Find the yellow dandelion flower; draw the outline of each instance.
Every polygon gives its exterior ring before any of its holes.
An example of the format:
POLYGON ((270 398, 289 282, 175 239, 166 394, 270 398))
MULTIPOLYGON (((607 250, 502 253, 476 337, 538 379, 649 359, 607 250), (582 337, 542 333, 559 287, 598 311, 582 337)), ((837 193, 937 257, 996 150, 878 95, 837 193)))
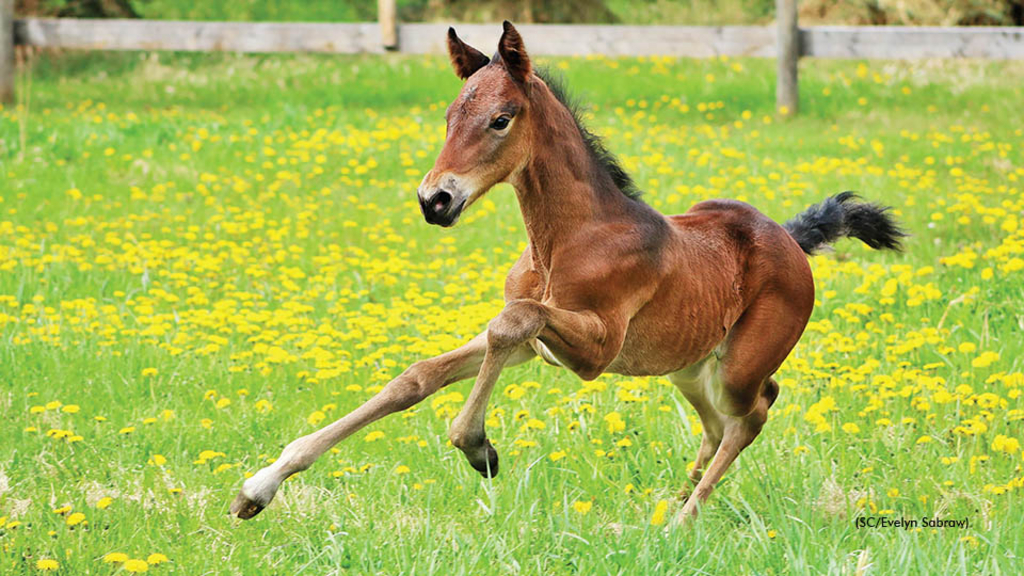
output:
POLYGON ((385 437, 384 433, 380 431, 372 431, 365 436, 364 439, 365 442, 372 442, 376 441, 385 437))
POLYGON ((154 376, 158 374, 158 370, 155 368, 149 367, 151 368, 146 368, 142 370, 142 374, 140 374, 144 377, 149 377, 154 376))
POLYGON ((96 508, 101 509, 106 509, 112 504, 113 500, 111 497, 102 497, 96 504, 96 508))
POLYGON ((658 526, 664 524, 668 508, 668 501, 663 499, 657 502, 650 521, 651 525, 658 526))
POLYGON ((147 563, 154 566, 163 563, 168 562, 169 558, 163 554, 159 553, 153 553, 148 556, 146 560, 147 563))
POLYGON ((404 465, 399 465, 394 471, 395 474, 400 475, 406 474, 410 473, 411 469, 408 466, 404 465))
POLYGON ((526 424, 527 428, 534 429, 542 429, 546 428, 546 424, 542 421, 534 418, 530 418, 526 424))
POLYGON ((576 501, 573 505, 574 510, 579 514, 584 515, 588 513, 592 509, 593 503, 592 501, 576 501))
POLYGON ((604 417, 604 421, 607 423, 609 432, 612 433, 620 432, 625 430, 625 422, 618 412, 612 412, 604 417))
POLYGON ((36 563, 36 569, 43 571, 54 571, 59 569, 60 565, 58 561, 51 559, 43 558, 45 559, 39 559, 36 563))
POLYGON ((1000 355, 998 353, 990 351, 985 351, 973 359, 971 363, 972 367, 979 368, 984 368, 989 366, 1000 359, 1000 355))
POLYGON ((549 458, 553 461, 557 461, 562 459, 567 456, 566 451, 559 451, 553 452, 549 454, 549 458))
POLYGON ((1004 452, 1008 454, 1013 454, 1020 450, 1020 442, 1015 438, 1000 434, 997 434, 991 445, 991 450, 998 452, 1004 452))
POLYGON ((102 560, 105 563, 121 563, 126 561, 130 558, 126 554, 119 552, 113 552, 105 555, 102 560))
POLYGON ((521 386, 514 384, 509 384, 504 390, 504 395, 511 399, 515 400, 519 399, 526 394, 527 390, 521 386))
POLYGON ((146 561, 139 559, 130 559, 125 561, 122 567, 125 571, 133 573, 143 573, 148 571, 149 567, 148 563, 146 561))
POLYGON ((66 525, 70 526, 74 526, 81 523, 86 519, 85 514, 78 512, 69 515, 65 520, 66 525))

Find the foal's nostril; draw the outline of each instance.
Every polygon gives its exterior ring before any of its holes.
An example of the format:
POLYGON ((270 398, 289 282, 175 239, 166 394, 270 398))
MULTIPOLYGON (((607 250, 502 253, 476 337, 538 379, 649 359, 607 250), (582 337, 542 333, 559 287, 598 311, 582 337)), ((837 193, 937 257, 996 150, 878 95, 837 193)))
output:
POLYGON ((443 190, 439 190, 429 201, 430 206, 435 214, 441 213, 447 210, 451 204, 453 198, 451 194, 443 190))

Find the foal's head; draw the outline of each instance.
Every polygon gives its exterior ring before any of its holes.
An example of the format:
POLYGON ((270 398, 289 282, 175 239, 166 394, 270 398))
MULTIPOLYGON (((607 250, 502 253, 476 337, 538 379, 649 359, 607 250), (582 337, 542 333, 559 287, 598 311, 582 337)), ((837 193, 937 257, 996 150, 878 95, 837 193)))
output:
POLYGON ((428 223, 451 226, 457 221, 462 211, 496 184, 504 181, 529 158, 530 125, 523 119, 527 116, 529 83, 535 81, 521 36, 507 20, 493 60, 463 42, 450 27, 448 34, 448 48, 451 61, 457 75, 466 81, 459 95, 446 111, 447 133, 445 144, 432 170, 427 173, 417 191, 422 211, 428 223))

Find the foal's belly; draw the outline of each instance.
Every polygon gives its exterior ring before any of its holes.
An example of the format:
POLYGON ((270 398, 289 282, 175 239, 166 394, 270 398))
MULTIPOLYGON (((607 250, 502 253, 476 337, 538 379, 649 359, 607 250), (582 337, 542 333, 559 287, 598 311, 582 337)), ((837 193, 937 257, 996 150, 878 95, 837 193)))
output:
POLYGON ((735 319, 730 319, 726 313, 715 310, 689 311, 684 307, 676 314, 646 315, 640 314, 630 323, 621 352, 605 371, 611 373, 635 376, 647 376, 664 375, 684 369, 706 358, 722 343, 735 319))

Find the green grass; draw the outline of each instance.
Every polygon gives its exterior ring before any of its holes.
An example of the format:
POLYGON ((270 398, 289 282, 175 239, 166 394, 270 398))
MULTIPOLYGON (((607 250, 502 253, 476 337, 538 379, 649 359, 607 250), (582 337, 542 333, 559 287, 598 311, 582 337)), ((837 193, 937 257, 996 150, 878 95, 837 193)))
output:
POLYGON ((227 516, 240 482, 292 439, 351 410, 410 363, 464 342, 501 308, 501 280, 526 239, 514 196, 501 185, 450 230, 427 226, 417 211, 414 189, 444 141, 443 110, 461 86, 441 57, 257 57, 117 54, 43 61, 20 83, 21 105, 0 112, 0 573, 35 573, 38 560, 55 559, 65 574, 113 574, 131 566, 103 561, 105 554, 167 555, 150 573, 281 574, 1016 574, 1024 570, 1021 501, 1022 354, 1024 135, 1018 121, 1024 75, 1015 64, 803 62, 801 116, 782 121, 773 114, 773 62, 754 60, 569 59, 549 61, 590 104, 591 125, 622 158, 654 207, 675 214, 710 196, 746 199, 779 221, 842 189, 891 205, 912 234, 905 254, 877 253, 849 240, 813 260, 819 300, 810 328, 778 376, 783 390, 761 437, 738 458, 696 523, 669 533, 651 522, 662 499, 672 514, 700 439, 696 414, 665 380, 604 376, 596 387, 536 360, 505 372, 496 390, 489 432, 502 457, 502 474, 484 482, 446 441, 447 424, 471 384, 457 384, 416 408, 371 425, 287 483, 264 514, 244 524, 227 516), (856 528, 855 518, 969 518, 968 530, 856 528), (616 411, 626 430, 610 432, 604 417, 616 411))

